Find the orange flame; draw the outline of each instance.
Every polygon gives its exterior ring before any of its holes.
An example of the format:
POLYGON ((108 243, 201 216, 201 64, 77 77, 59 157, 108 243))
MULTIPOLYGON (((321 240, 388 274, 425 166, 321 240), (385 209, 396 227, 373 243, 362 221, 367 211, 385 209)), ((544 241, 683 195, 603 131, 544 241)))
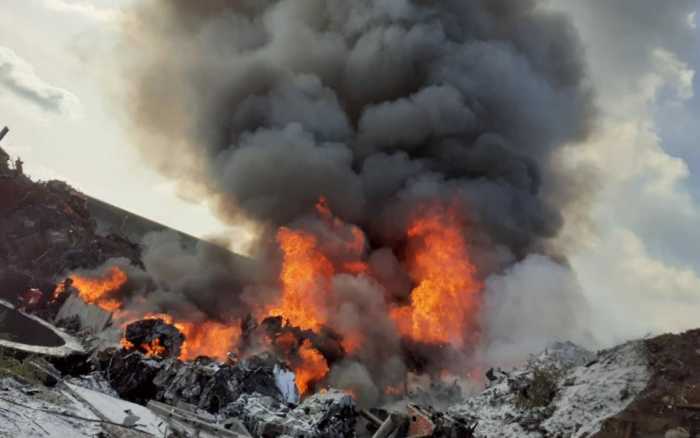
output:
POLYGON ((228 325, 212 321, 200 322, 202 323, 184 322, 177 322, 174 324, 185 336, 185 338, 179 358, 182 360, 192 360, 199 356, 207 356, 215 358, 222 361, 226 360, 228 353, 235 349, 241 335, 241 329, 240 324, 236 324, 228 325))
POLYGON ((282 287, 282 296, 279 305, 269 310, 269 316, 282 316, 293 325, 305 329, 317 329, 326 321, 325 310, 325 296, 329 287, 329 281, 335 271, 329 259, 317 248, 317 241, 315 236, 304 231, 287 229, 283 227, 278 231, 277 240, 283 254, 283 263, 280 279, 282 287))
MULTIPOLYGON (((112 267, 103 278, 91 278, 74 275, 70 277, 72 281, 72 285, 78 292, 81 299, 87 303, 96 305, 106 311, 110 312, 114 312, 122 308, 122 303, 117 299, 109 296, 116 292, 127 282, 128 278, 126 274, 119 267, 112 267)), ((54 293, 56 297, 65 292, 65 288, 62 282, 56 289, 54 293)))
POLYGON ((476 269, 470 260, 465 239, 463 235, 463 224, 455 209, 438 206, 419 215, 409 227, 407 234, 409 241, 409 273, 417 284, 411 294, 411 305, 393 309, 391 315, 403 335, 419 341, 434 343, 452 343, 456 348, 464 347, 475 324, 474 320, 479 304, 479 293, 483 287, 476 277, 476 269))
POLYGON ((318 382, 328 374, 329 370, 328 364, 322 354, 312 346, 307 338, 302 344, 298 352, 299 357, 302 363, 294 369, 296 377, 296 383, 299 393, 303 395, 307 393, 314 382, 318 382))
MULTIPOLYGON (((161 319, 167 324, 175 326, 185 337, 179 357, 180 360, 192 360, 200 356, 208 356, 222 361, 226 360, 228 353, 235 349, 241 336, 241 328, 240 323, 225 324, 213 321, 196 322, 186 321, 178 321, 169 314, 157 313, 150 313, 140 317, 131 317, 122 324, 122 328, 139 319, 161 319)), ((125 342, 130 344, 128 340, 122 339, 122 347, 125 342)))

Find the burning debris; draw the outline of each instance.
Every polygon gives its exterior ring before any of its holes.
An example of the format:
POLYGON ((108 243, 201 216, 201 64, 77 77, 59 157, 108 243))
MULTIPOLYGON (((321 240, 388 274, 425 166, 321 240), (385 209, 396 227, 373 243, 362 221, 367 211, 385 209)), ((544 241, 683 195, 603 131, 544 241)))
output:
POLYGON ((121 306, 120 302, 116 299, 109 296, 118 292, 121 287, 127 282, 127 275, 119 268, 114 266, 108 269, 107 275, 103 278, 97 279, 88 278, 75 275, 71 277, 64 282, 59 284, 54 291, 53 297, 58 300, 64 292, 65 293, 68 287, 74 288, 78 293, 81 299, 89 304, 95 304, 104 310, 111 312, 118 310, 121 306))
POLYGON ((147 319, 129 324, 126 328, 124 337, 121 341, 122 347, 127 350, 136 350, 141 352, 149 358, 159 358, 178 357, 180 353, 185 338, 181 332, 175 327, 166 323, 161 319, 147 319))
POLYGON ((148 306, 150 295, 134 293, 156 284, 147 267, 120 259, 91 270, 80 269, 57 276, 51 295, 29 287, 18 299, 26 311, 55 312, 63 327, 71 327, 90 354, 54 354, 72 344, 83 350, 77 340, 39 318, 6 306, 11 313, 0 320, 6 339, 0 341, 0 403, 9 420, 0 423, 0 432, 15 435, 41 435, 43 430, 60 430, 64 436, 92 436, 101 432, 167 435, 164 426, 185 436, 215 436, 394 437, 425 436, 462 438, 499 436, 536 437, 552 434, 571 436, 615 431, 652 430, 658 424, 647 420, 661 403, 671 430, 697 430, 690 388, 697 333, 636 342, 594 355, 569 343, 555 345, 523 367, 511 371, 489 370, 487 390, 475 395, 463 392, 458 383, 465 379, 460 364, 475 339, 468 334, 474 324, 464 307, 460 318, 445 318, 430 325, 424 317, 436 309, 449 309, 441 300, 423 301, 423 290, 441 291, 439 295, 459 298, 464 306, 479 306, 483 285, 466 262, 452 267, 448 261, 469 255, 455 230, 450 207, 438 208, 439 216, 417 215, 403 248, 411 292, 403 295, 376 286, 387 278, 387 265, 365 255, 369 240, 358 229, 334 217, 328 205, 320 202, 312 217, 320 218, 325 232, 289 228, 282 232, 278 277, 281 294, 264 306, 230 321, 148 306), (349 308, 372 313, 375 325, 362 327, 342 313, 328 310, 349 308), (394 335, 385 346, 390 353, 375 349, 374 335, 387 339, 387 332, 394 335), (54 346, 41 336, 45 328, 67 344, 54 346), (356 295, 365 293, 376 301, 358 301, 356 295), (309 297, 302 284, 318 292, 309 297), (408 376, 428 383, 415 385, 408 376), (381 292, 379 299, 367 291, 381 292), (296 322, 286 317, 287 308, 296 322), (375 367, 381 357, 383 367, 375 367))
POLYGON ((592 356, 575 348, 510 373, 490 371, 487 391, 457 404, 457 384, 446 388, 450 405, 445 412, 407 400, 424 390, 433 393, 446 379, 467 382, 496 345, 547 344, 553 336, 577 336, 574 277, 556 243, 563 220, 585 193, 574 172, 566 172, 558 158, 564 147, 588 134, 593 106, 578 39, 568 20, 530 1, 288 1, 156 0, 127 7, 125 37, 139 42, 124 54, 138 135, 145 157, 216 207, 217 215, 230 224, 251 220, 260 232, 250 265, 204 245, 185 246, 177 235, 156 232, 135 243, 119 235, 101 235, 84 196, 61 182, 34 183, 23 174, 21 163, 0 166, 0 281, 25 310, 56 319, 76 332, 94 332, 86 340, 92 355, 60 370, 102 376, 120 398, 164 412, 173 405, 185 431, 211 420, 218 430, 239 426, 256 436, 350 437, 583 435, 596 432, 604 419, 625 408, 649 380, 643 351, 629 345, 598 354, 596 363, 583 364, 579 358, 592 356), (546 273, 558 272, 551 302, 563 303, 530 341, 530 315, 513 314, 507 290, 518 272, 531 270, 532 261, 546 273), (77 300, 100 311, 87 317, 77 300), (595 394, 580 394, 581 387, 594 388, 595 394))
POLYGON ((322 200, 316 206, 316 214, 334 238, 328 246, 306 231, 281 228, 276 239, 282 253, 279 278, 281 297, 241 318, 227 323, 200 317, 191 318, 173 308, 173 314, 160 312, 163 307, 149 310, 149 294, 134 296, 133 291, 159 283, 137 267, 106 264, 95 273, 70 275, 56 287, 55 300, 71 293, 113 315, 116 324, 126 328, 127 335, 122 344, 127 350, 136 349, 152 357, 174 356, 186 361, 205 355, 225 362, 231 353, 241 357, 265 351, 272 353, 295 372, 297 390, 305 395, 334 381, 343 383, 343 389, 358 391, 362 399, 375 404, 380 398, 380 391, 371 388, 378 384, 389 386, 403 382, 405 371, 432 372, 431 364, 446 362, 454 365, 456 373, 464 355, 477 339, 465 337, 478 306, 468 300, 482 288, 474 278, 456 225, 457 217, 453 210, 438 209, 434 221, 417 218, 410 232, 408 251, 416 261, 411 264, 416 283, 410 303, 390 305, 383 294, 374 296, 371 302, 357 303, 357 293, 372 294, 382 291, 370 264, 364 259, 365 237, 361 231, 335 217, 326 203, 322 200), (376 375, 377 369, 370 369, 366 384, 359 385, 339 375, 345 364, 351 364, 362 374, 369 354, 378 354, 397 364, 398 371, 387 370, 385 376, 376 375), (184 336, 181 347, 166 345, 158 333, 147 339, 131 339, 128 334, 132 323, 142 327, 151 324, 171 325, 184 336), (354 313, 362 310, 377 314, 376 327, 362 327, 350 322, 345 315, 332 315, 338 305, 354 313), (466 306, 453 317, 439 319, 429 325, 429 319, 448 310, 448 303, 456 300, 466 306), (388 341, 381 350, 368 335, 372 332, 388 341), (371 382, 374 376, 379 377, 380 382, 371 382))
MULTIPOLYGON (((254 270, 246 275, 210 254, 188 250, 168 236, 152 236, 144 243, 143 266, 130 268, 128 289, 104 296, 103 307, 116 309, 116 319, 131 322, 152 314, 167 315, 186 337, 181 359, 205 355, 224 361, 229 351, 241 357, 270 351, 296 373, 298 390, 306 396, 328 385, 355 392, 364 404, 382 404, 386 388, 400 386, 409 372, 435 379, 446 373, 465 379, 496 344, 522 345, 530 315, 512 318, 512 301, 502 295, 513 269, 531 269, 527 261, 537 258, 540 268, 561 273, 550 297, 562 304, 552 316, 539 316, 550 323, 530 341, 540 349, 555 336, 578 337, 576 296, 575 279, 555 241, 570 207, 587 194, 559 160, 562 149, 588 134, 594 107, 577 36, 567 19, 532 2, 507 1, 496 6, 487 1, 395 2, 238 2, 209 0, 193 2, 160 0, 126 9, 129 24, 122 35, 138 49, 122 53, 135 130, 146 160, 200 196, 207 196, 219 217, 232 224, 251 221, 259 232, 254 270), (265 327, 272 318, 280 318, 283 332, 246 331, 245 324, 265 327), (214 339, 205 337, 214 328, 230 331, 214 339), (176 60, 167 55, 189 48, 176 60), (515 329, 499 331, 507 323, 515 329)), ((102 265, 102 275, 113 267, 102 265)))

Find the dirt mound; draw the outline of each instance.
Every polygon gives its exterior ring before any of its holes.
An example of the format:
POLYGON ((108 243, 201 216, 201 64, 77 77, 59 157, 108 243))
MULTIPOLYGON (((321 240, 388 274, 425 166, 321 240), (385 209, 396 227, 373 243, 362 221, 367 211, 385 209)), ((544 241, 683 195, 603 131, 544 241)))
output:
POLYGON ((636 437, 652 438, 656 437, 677 436, 696 437, 700 432, 700 367, 700 330, 693 330, 682 334, 672 335, 664 335, 644 341, 651 377, 645 390, 623 411, 605 422, 597 438, 636 437))

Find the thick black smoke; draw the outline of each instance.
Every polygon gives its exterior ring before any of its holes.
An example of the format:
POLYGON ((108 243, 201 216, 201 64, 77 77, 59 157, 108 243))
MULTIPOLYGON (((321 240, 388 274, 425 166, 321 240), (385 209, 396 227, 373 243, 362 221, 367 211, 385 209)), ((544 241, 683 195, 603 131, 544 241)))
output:
POLYGON ((202 190, 216 200, 222 217, 235 221, 242 216, 270 224, 286 224, 309 210, 321 195, 326 196, 335 213, 345 220, 363 226, 373 240, 386 241, 397 237, 403 212, 425 198, 460 198, 477 232, 476 245, 499 250, 498 266, 540 247, 542 240, 555 236, 562 223, 561 210, 578 195, 569 189, 575 180, 557 170, 552 159, 558 148, 587 134, 592 113, 591 94, 587 85, 581 48, 574 29, 563 16, 544 11, 535 1, 303 0, 271 1, 208 0, 201 1, 161 0, 138 6, 128 28, 130 103, 143 154, 188 190, 202 190))
MULTIPOLYGON (((127 22, 124 51, 131 120, 144 157, 166 175, 178 181, 184 193, 212 200, 220 217, 233 223, 245 218, 268 227, 309 223, 308 214, 322 195, 341 220, 361 227, 370 241, 369 262, 375 281, 341 274, 332 280, 339 308, 331 323, 337 331, 355 327, 377 328, 359 356, 364 364, 347 363, 334 369, 330 379, 342 383, 351 374, 382 383, 404 365, 383 297, 406 301, 412 284, 400 262, 407 220, 428 201, 443 200, 462 209, 473 260, 486 283, 484 339, 517 345, 518 327, 503 328, 499 319, 518 320, 517 309, 502 304, 518 291, 510 277, 533 280, 531 289, 551 271, 557 284, 535 295, 537 308, 550 302, 557 306, 557 321, 531 330, 538 336, 573 323, 571 304, 577 288, 571 272, 545 256, 562 226, 564 212, 587 195, 581 176, 565 172, 557 166, 558 152, 588 135, 594 112, 582 49, 575 30, 567 19, 530 0, 155 0, 138 4, 127 22), (378 369, 391 363, 390 372, 378 369)), ((160 289, 178 291, 206 313, 218 312, 224 299, 230 307, 279 292, 261 287, 223 299, 216 280, 228 278, 224 270, 209 278, 209 264, 192 261, 185 270, 151 250, 150 264, 159 268, 153 277, 178 284, 160 289), (200 270, 193 280, 182 273, 200 270)))

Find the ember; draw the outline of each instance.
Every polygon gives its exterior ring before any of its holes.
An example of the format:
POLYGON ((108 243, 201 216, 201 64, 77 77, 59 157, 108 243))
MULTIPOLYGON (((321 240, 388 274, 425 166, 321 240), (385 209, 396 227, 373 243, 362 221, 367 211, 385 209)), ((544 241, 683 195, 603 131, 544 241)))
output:
POLYGON ((127 338, 122 338, 120 341, 120 345, 123 349, 128 350, 134 349, 135 347, 135 345, 131 342, 126 339, 127 338))
POLYGON ((141 344, 140 347, 144 350, 147 357, 156 358, 161 358, 165 356, 168 350, 163 346, 162 346, 160 342, 160 338, 157 338, 152 341, 153 342, 141 344))

